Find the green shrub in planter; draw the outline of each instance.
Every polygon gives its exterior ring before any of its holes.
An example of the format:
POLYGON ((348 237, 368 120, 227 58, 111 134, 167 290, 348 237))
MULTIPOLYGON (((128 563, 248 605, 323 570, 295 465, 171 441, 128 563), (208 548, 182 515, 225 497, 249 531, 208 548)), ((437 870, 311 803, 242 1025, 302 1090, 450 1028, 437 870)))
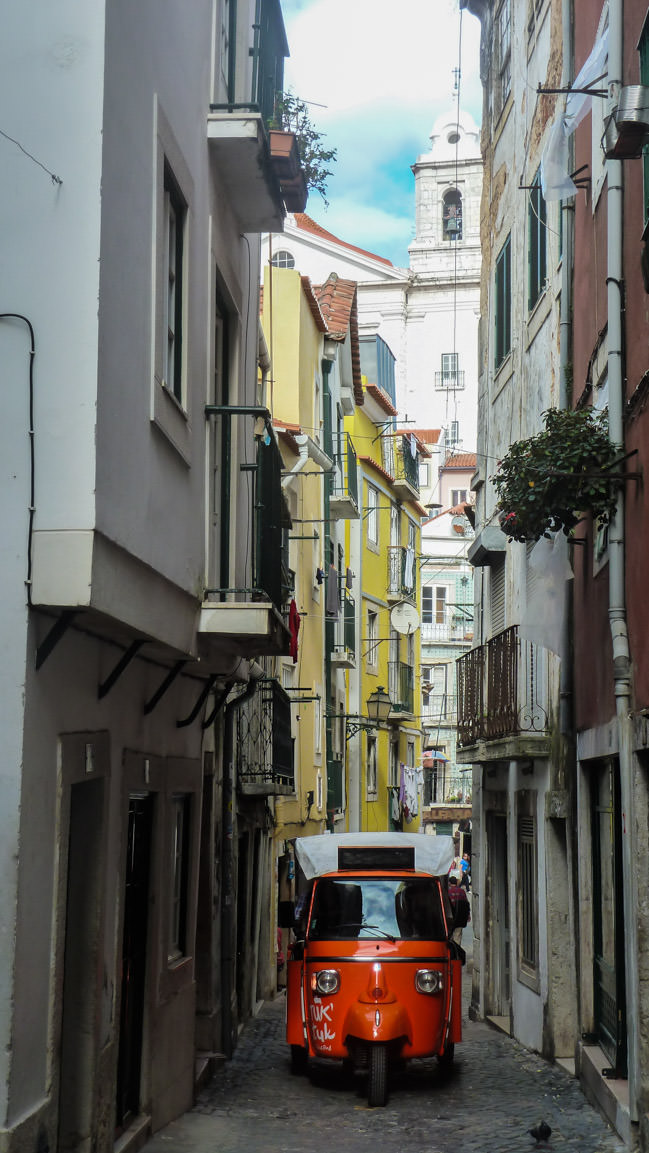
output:
POLYGON ((609 441, 606 414, 587 409, 575 411, 552 409, 543 414, 544 430, 535 436, 514 443, 498 466, 498 471, 492 479, 498 493, 499 521, 508 538, 520 541, 534 541, 560 530, 567 536, 584 514, 589 511, 601 527, 607 524, 615 508, 618 480, 605 474, 619 459, 618 449, 609 441))

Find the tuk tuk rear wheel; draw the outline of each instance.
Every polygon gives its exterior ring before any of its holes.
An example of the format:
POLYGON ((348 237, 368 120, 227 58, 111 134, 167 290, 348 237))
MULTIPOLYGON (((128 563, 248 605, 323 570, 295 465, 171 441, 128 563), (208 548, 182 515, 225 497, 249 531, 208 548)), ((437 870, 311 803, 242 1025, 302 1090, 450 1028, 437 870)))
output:
POLYGON ((385 1106, 387 1099, 387 1048, 385 1044, 372 1043, 369 1048, 368 1098, 368 1104, 371 1108, 385 1106))
POLYGON ((291 1045, 291 1072, 295 1075, 306 1075, 308 1064, 308 1052, 303 1046, 297 1045, 291 1045))
POLYGON ((439 1064, 446 1068, 454 1062, 454 1052, 455 1046, 453 1042, 447 1044, 447 1045, 442 1054, 439 1054, 437 1059, 439 1064))

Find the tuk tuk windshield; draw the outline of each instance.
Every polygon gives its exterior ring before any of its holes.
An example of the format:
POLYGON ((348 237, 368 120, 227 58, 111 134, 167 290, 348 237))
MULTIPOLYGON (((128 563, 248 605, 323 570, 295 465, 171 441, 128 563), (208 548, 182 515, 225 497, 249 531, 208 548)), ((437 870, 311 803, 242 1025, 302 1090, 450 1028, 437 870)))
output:
POLYGON ((445 940, 444 920, 439 885, 433 877, 347 877, 343 878, 321 878, 316 885, 308 933, 310 939, 378 939, 445 940))

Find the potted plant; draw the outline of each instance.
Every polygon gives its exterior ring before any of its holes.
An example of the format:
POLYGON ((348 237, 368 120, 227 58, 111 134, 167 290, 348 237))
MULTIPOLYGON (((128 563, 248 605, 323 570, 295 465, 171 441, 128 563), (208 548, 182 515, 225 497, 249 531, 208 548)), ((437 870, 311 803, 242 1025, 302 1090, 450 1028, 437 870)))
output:
POLYGON ((337 149, 325 149, 322 144, 323 134, 316 129, 311 121, 307 104, 296 96, 290 93, 276 93, 274 115, 269 124, 271 155, 277 157, 279 165, 287 166, 292 163, 292 147, 295 142, 295 155, 304 176, 307 190, 319 192, 327 206, 326 189, 327 177, 333 173, 327 166, 336 160, 337 149))
POLYGON ((589 409, 575 410, 550 409, 543 414, 544 430, 535 436, 514 443, 498 466, 498 471, 492 479, 498 493, 499 522, 509 539, 532 542, 560 530, 568 537, 585 512, 590 512, 601 527, 607 524, 615 508, 618 477, 610 471, 619 459, 619 452, 609 439, 606 414, 589 409))

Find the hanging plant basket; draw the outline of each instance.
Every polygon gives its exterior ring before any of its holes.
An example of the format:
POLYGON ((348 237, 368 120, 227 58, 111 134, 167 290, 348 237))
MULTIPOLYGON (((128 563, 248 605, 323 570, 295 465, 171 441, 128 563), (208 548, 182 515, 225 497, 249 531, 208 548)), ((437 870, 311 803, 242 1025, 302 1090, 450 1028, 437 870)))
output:
POLYGON ((619 477, 607 475, 619 459, 619 452, 609 440, 606 415, 589 409, 575 411, 552 409, 543 414, 545 430, 531 438, 514 443, 498 467, 498 471, 492 479, 498 493, 499 523, 509 539, 532 542, 559 530, 568 536, 585 513, 590 512, 600 526, 607 524, 615 508, 619 477))

